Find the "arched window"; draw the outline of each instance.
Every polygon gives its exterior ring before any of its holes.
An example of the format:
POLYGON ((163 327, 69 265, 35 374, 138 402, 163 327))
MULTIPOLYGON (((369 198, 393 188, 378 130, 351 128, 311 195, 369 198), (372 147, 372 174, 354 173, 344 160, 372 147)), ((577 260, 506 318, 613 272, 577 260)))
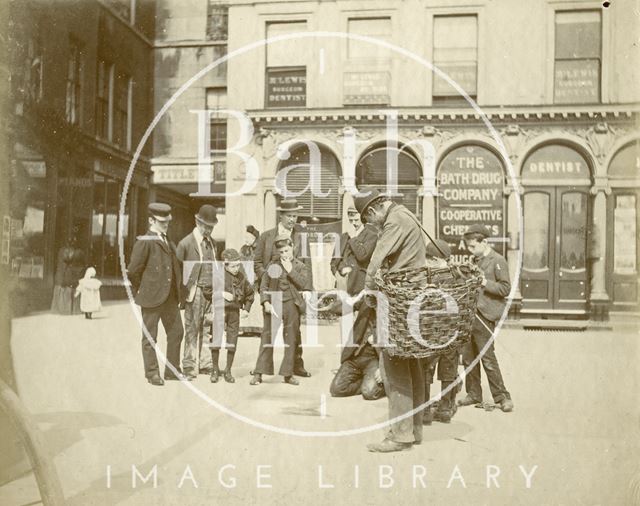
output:
POLYGON ((382 145, 367 151, 359 160, 356 167, 356 179, 358 188, 362 191, 369 189, 378 189, 384 191, 387 184, 387 154, 390 149, 398 158, 398 172, 397 176, 398 192, 403 196, 391 197, 393 201, 404 205, 415 214, 419 216, 421 212, 420 200, 418 196, 418 190, 421 184, 422 170, 419 162, 412 152, 406 149, 389 147, 382 145))
MULTIPOLYGON (((329 192, 326 196, 314 195, 310 187, 300 195, 295 197, 303 209, 298 213, 302 219, 317 218, 322 222, 339 220, 342 216, 342 199, 339 192, 341 168, 336 157, 326 148, 319 146, 321 158, 320 177, 320 189, 323 194, 329 192)), ((310 185, 310 159, 308 146, 304 145, 292 150, 290 158, 282 162, 278 170, 293 166, 286 176, 286 187, 289 192, 300 192, 310 185)))

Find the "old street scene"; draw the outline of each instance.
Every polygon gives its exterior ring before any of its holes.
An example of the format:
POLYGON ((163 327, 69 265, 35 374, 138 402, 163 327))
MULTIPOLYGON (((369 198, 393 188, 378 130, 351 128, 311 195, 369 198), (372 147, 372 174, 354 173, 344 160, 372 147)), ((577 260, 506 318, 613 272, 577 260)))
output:
POLYGON ((388 504, 640 504, 638 373, 639 331, 640 67, 637 2, 528 1, 220 0, 12 0, 0 4, 6 42, 2 50, 2 261, 4 326, 0 343, 0 505, 290 504, 388 504))

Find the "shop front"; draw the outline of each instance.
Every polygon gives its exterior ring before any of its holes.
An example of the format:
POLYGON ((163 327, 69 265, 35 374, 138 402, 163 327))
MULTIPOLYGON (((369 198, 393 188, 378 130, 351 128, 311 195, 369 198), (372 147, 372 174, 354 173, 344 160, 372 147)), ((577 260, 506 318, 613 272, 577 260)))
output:
POLYGON ((520 286, 522 297, 521 313, 587 315, 589 306, 590 256, 591 235, 589 225, 591 221, 590 190, 592 182, 590 166, 585 157, 574 148, 561 144, 548 144, 534 150, 526 157, 522 167, 521 181, 524 191, 522 199, 523 215, 523 256, 520 286))
POLYGON ((638 234, 638 219, 640 215, 640 140, 623 147, 613 156, 608 169, 608 176, 611 193, 608 197, 608 206, 607 255, 607 288, 611 301, 611 311, 638 311, 640 301, 638 291, 640 280, 638 274, 640 270, 638 254, 640 247, 640 238, 638 234))

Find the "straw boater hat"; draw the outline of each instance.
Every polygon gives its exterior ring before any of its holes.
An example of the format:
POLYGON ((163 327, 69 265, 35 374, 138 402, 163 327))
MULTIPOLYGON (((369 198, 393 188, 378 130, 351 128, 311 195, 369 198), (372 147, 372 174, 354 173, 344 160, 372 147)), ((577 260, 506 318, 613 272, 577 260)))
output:
POLYGON ((172 209, 170 205, 163 203, 155 202, 148 205, 148 214, 157 220, 162 222, 171 221, 172 217, 171 214, 172 209))
POLYGON ((277 211, 286 212, 293 212, 298 211, 303 209, 303 207, 299 205, 296 199, 283 199, 280 203, 276 208, 277 211))
POLYGON ((206 204, 201 206, 198 212, 195 216, 196 220, 206 225, 211 226, 215 226, 218 222, 217 216, 217 212, 215 207, 211 205, 206 204))

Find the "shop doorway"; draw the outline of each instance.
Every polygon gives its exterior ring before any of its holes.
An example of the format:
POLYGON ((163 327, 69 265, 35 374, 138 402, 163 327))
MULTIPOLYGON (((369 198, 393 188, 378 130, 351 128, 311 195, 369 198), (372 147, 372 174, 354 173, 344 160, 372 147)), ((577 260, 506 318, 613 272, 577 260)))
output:
POLYGON ((588 187, 581 188, 571 187, 538 187, 528 188, 523 197, 524 223, 524 238, 523 263, 521 277, 521 292, 523 299, 523 312, 554 312, 579 314, 586 313, 588 290, 587 247, 588 243, 589 203, 588 187))

